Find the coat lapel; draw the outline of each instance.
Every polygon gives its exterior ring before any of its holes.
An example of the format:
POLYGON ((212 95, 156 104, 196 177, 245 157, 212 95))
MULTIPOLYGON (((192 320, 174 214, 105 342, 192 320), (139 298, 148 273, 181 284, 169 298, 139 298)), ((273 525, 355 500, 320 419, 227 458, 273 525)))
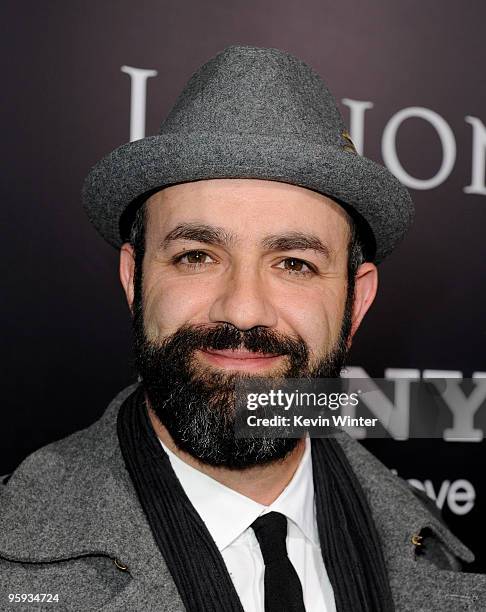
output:
POLYGON ((394 599, 398 610, 450 611, 469 610, 477 611, 486 609, 486 575, 464 573, 452 570, 458 559, 464 562, 474 561, 474 556, 412 492, 408 484, 390 471, 360 444, 345 433, 340 433, 337 437, 364 491, 380 536, 394 599), (440 547, 442 557, 450 559, 450 569, 437 569, 428 559, 432 544, 440 547), (411 538, 422 533, 430 534, 421 555, 411 538))

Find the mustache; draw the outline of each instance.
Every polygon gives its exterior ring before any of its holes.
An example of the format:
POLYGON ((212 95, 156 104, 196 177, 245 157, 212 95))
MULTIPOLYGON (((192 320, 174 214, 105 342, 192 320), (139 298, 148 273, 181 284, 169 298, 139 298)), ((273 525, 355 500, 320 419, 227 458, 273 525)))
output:
POLYGON ((306 345, 302 338, 294 338, 262 326, 256 326, 248 330, 241 330, 229 323, 224 322, 219 324, 204 324, 194 325, 184 324, 171 336, 163 340, 159 345, 171 353, 176 353, 192 351, 199 349, 223 350, 228 349, 243 349, 256 353, 262 353, 280 355, 290 355, 296 364, 306 363, 309 353, 306 345))

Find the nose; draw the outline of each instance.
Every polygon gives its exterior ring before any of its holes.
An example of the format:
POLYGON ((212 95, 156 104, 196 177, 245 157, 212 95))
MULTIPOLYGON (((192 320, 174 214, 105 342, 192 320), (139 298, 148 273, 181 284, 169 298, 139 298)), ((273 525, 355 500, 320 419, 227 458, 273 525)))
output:
POLYGON ((263 280, 257 270, 249 266, 245 267, 241 266, 232 269, 231 273, 222 280, 223 286, 210 308, 209 317, 211 322, 225 322, 230 323, 241 330, 247 330, 257 326, 275 327, 278 319, 276 310, 271 302, 263 280))

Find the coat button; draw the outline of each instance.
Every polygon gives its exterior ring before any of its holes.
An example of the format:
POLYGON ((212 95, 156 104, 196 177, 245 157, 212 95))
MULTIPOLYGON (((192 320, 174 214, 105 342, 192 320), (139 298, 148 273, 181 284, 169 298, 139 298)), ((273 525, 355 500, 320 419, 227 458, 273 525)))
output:
POLYGON ((128 567, 115 558, 114 557, 113 561, 116 567, 122 571, 127 571, 128 569, 128 567))
POLYGON ((411 540, 412 544, 417 547, 422 546, 422 542, 423 536, 422 536, 418 534, 414 534, 413 536, 412 534, 411 540))

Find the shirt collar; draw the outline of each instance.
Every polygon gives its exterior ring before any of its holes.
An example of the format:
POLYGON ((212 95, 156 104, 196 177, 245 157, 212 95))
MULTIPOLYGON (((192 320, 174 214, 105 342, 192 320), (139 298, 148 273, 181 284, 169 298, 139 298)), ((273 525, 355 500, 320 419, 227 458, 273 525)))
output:
POLYGON ((315 544, 319 546, 314 498, 314 489, 311 450, 311 442, 308 436, 306 436, 304 453, 300 463, 291 481, 274 502, 268 507, 268 511, 275 511, 280 512, 286 516, 298 526, 305 536, 315 544))
POLYGON ((204 522, 220 551, 227 547, 237 538, 262 514, 272 511, 278 511, 295 523, 307 538, 317 545, 319 542, 315 517, 313 481, 310 438, 306 437, 304 453, 297 469, 288 485, 270 506, 263 505, 231 489, 186 463, 171 451, 160 441, 186 494, 204 522))

